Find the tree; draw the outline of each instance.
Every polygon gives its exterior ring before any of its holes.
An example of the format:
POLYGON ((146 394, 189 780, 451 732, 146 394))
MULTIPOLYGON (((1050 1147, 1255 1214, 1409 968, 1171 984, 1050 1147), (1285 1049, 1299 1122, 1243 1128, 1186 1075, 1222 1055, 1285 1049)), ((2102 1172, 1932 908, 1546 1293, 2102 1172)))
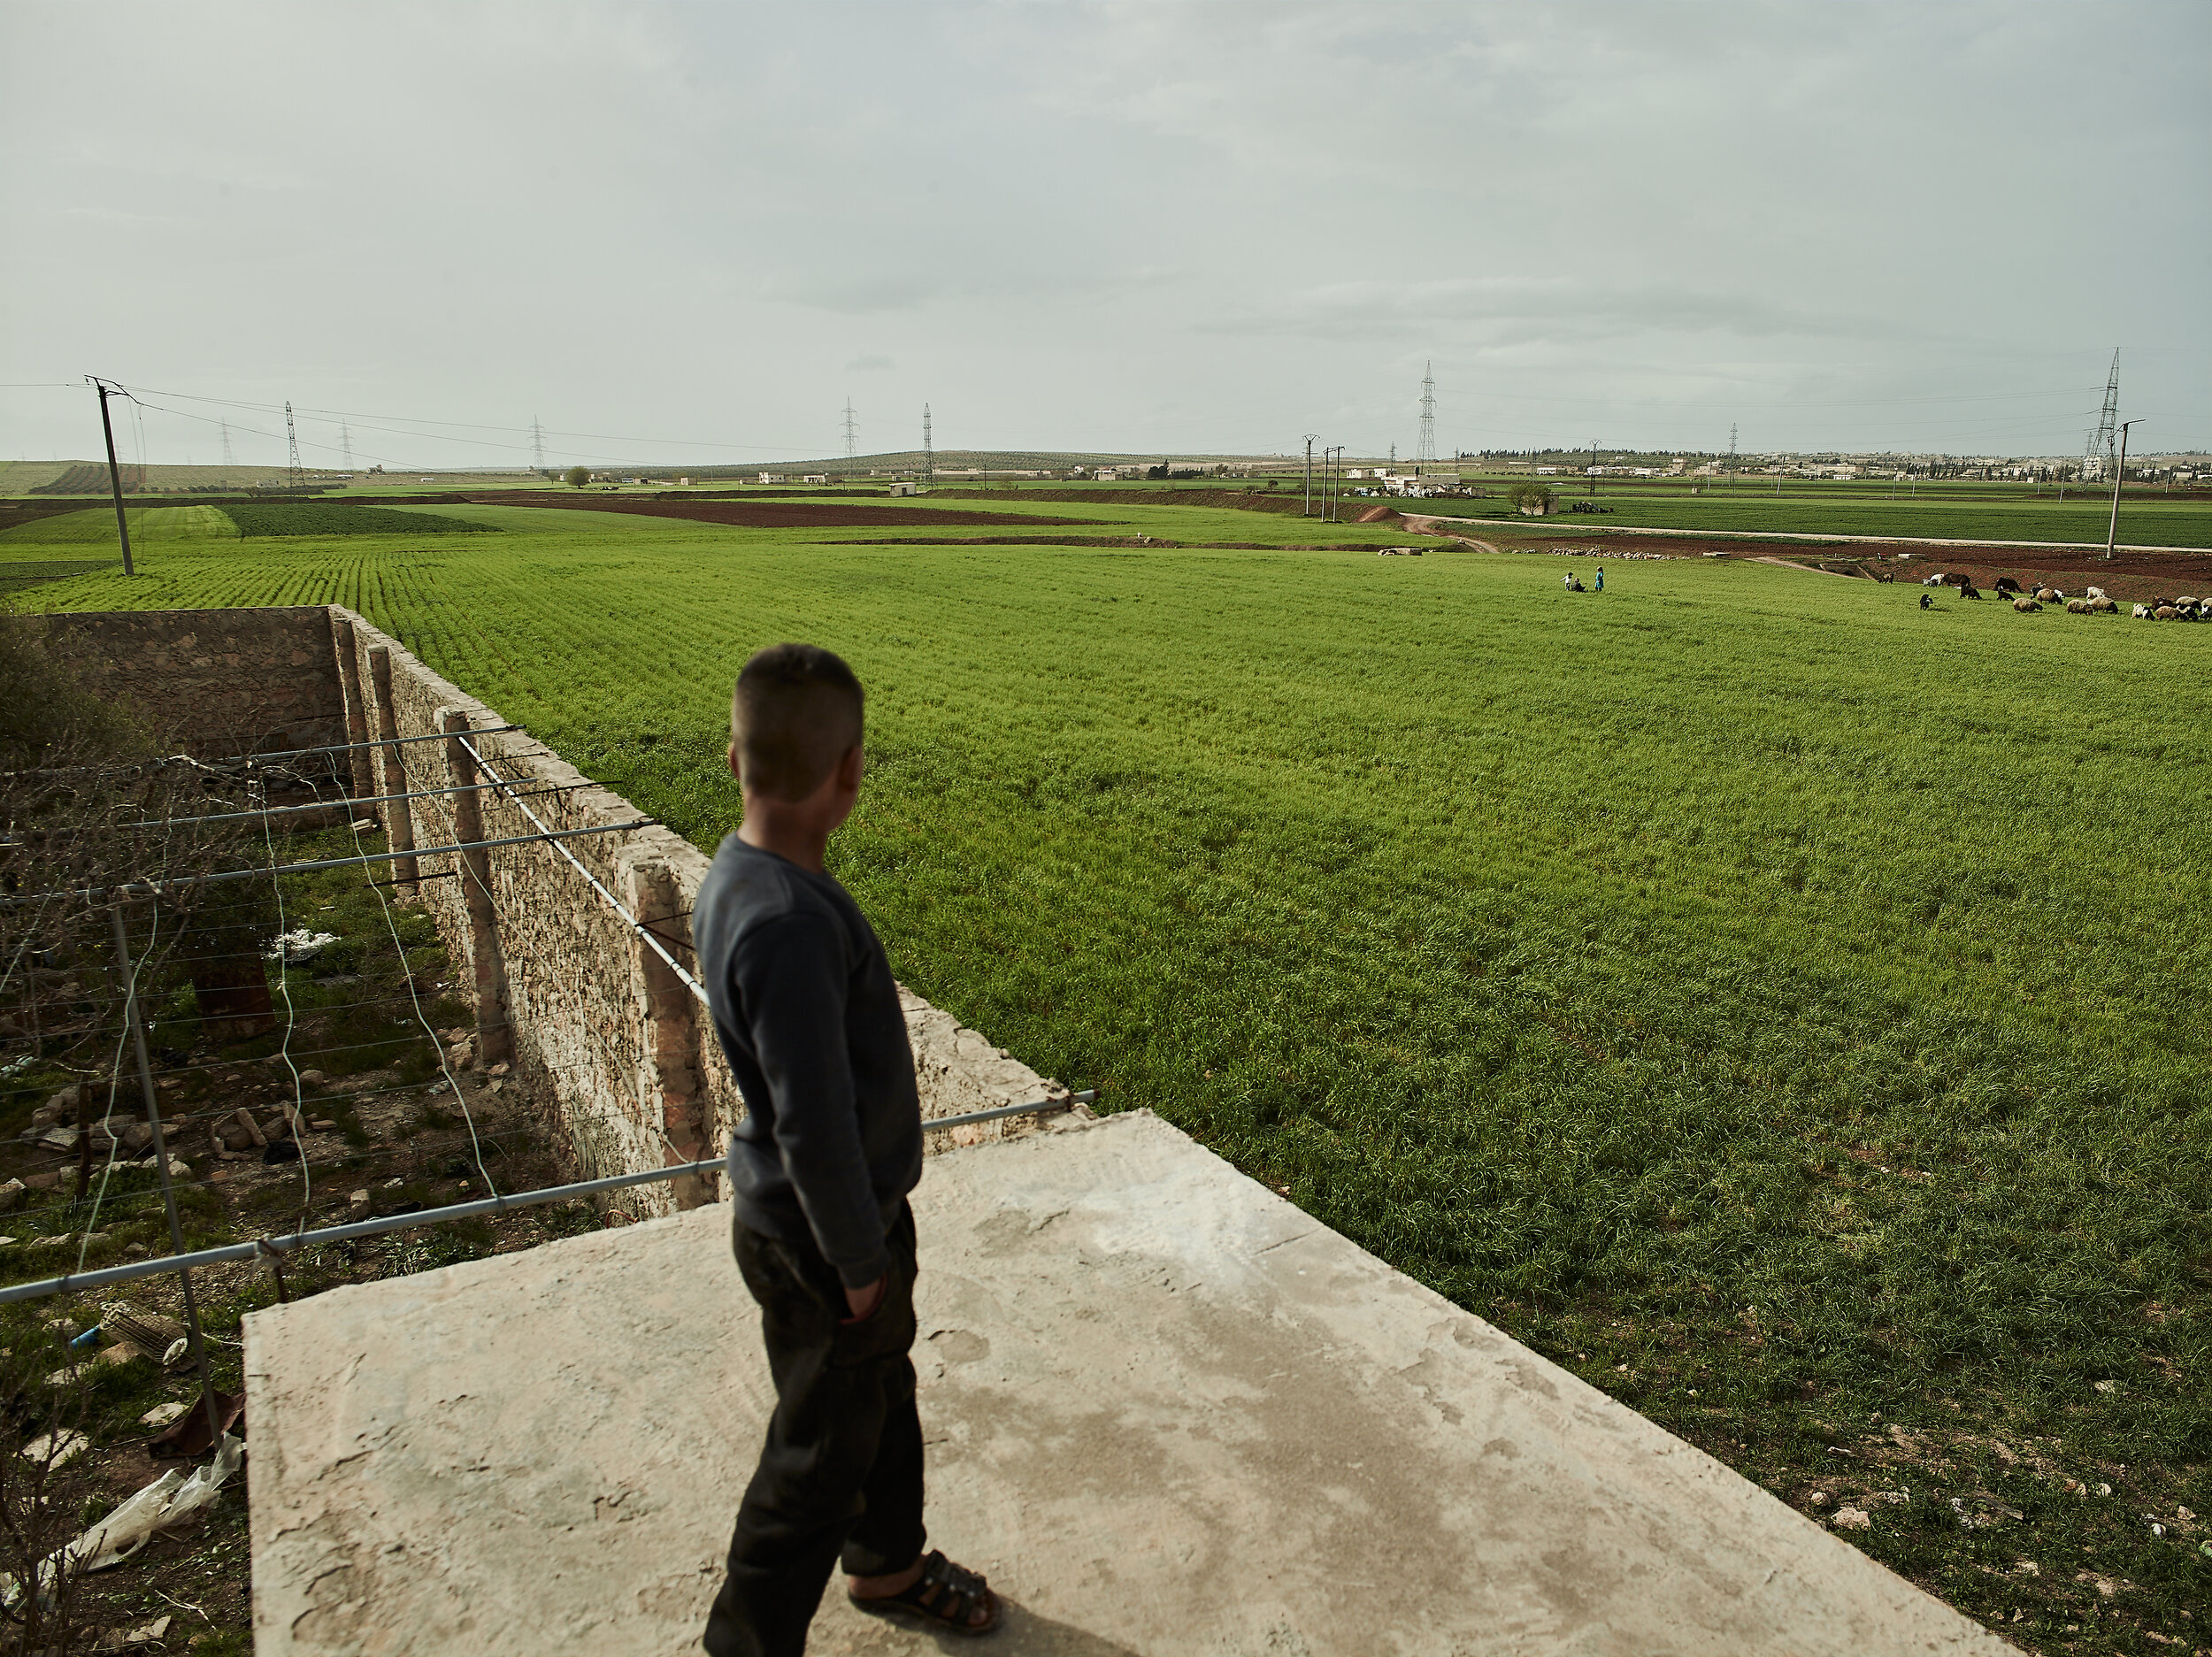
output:
POLYGON ((587 467, 579 464, 571 468, 565 475, 565 481, 574 487, 582 488, 589 483, 591 475, 587 467))
POLYGON ((1529 481, 1517 481, 1507 490, 1507 499, 1511 505, 1523 513, 1536 516, 1546 515, 1550 511, 1554 498, 1554 492, 1551 485, 1529 481))

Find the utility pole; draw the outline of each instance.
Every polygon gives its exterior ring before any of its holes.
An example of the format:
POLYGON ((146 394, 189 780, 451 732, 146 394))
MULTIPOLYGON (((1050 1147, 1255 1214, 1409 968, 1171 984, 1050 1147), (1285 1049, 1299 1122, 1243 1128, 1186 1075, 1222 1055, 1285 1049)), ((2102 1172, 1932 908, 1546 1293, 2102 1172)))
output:
POLYGON ((288 447, 288 486, 290 492, 303 493, 305 485, 297 441, 292 406, 288 399, 285 407, 288 447))
POLYGON ((88 382, 93 384, 99 397, 100 410, 125 573, 128 576, 134 573, 128 537, 127 522, 108 406, 109 396, 116 395, 129 395, 119 387, 111 389, 108 383, 96 377, 87 376, 88 382))
POLYGON ((1312 449, 1315 434, 1305 434, 1304 492, 1304 503, 1301 517, 1310 517, 1312 503, 1312 449))
POLYGON ((1591 466, 1587 477, 1589 495, 1594 497, 1597 493, 1597 483, 1598 448, 1596 442, 1594 439, 1592 449, 1592 458, 1591 466))
POLYGON ((532 426, 534 469, 541 474, 545 469, 543 429, 538 418, 534 416, 532 426))
POLYGON ((1434 427, 1435 424, 1432 366, 1432 361, 1425 365, 1425 376, 1422 384, 1418 441, 1416 461, 1417 473, 1436 462, 1434 427))
POLYGON ((2122 423, 2118 426, 2119 440, 2105 559, 2109 561, 2115 558, 2116 551, 2116 521, 2122 483, 2124 478, 2128 430, 2140 419, 2122 423))
POLYGON ((221 443, 222 463, 227 467, 232 466, 234 463, 232 445, 227 420, 221 421, 221 443))
POLYGON ((926 490, 933 484, 933 450, 932 431, 932 418, 930 406, 925 403, 923 431, 923 486, 926 490))
POLYGON ((354 463, 350 445, 349 426, 342 421, 342 448, 344 469, 349 475, 353 472, 354 463))
POLYGON ((843 426, 844 456, 849 461, 855 458, 856 454, 856 416, 849 397, 841 416, 843 426))

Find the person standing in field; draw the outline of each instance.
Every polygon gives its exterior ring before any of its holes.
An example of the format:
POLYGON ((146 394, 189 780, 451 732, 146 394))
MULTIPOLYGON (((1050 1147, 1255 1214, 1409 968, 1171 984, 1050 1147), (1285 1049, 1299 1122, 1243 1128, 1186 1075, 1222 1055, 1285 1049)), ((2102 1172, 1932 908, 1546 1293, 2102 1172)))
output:
POLYGON ((1605 573, 1602 566, 1598 566, 1595 572, 1595 590, 1601 593, 1604 590, 1605 578, 1605 573))
POLYGON ((863 689, 845 662, 818 647, 784 643, 755 654, 736 681, 728 761, 743 794, 741 827, 723 840, 694 904, 695 940, 718 1035, 748 1106, 729 1150, 736 1263, 760 1310, 776 1402, 757 1468, 738 1511, 724 1580, 703 1639, 710 1657, 797 1657, 833 1568, 841 1561, 852 1602, 866 1611, 905 1615, 950 1633, 983 1634, 999 1626, 1000 1604, 981 1576, 924 1549, 924 1454, 910 1349, 915 1336, 916 1230, 907 1198, 921 1175, 922 1132, 912 1052, 885 951, 859 908, 823 864, 827 839, 852 812, 863 777, 863 689))

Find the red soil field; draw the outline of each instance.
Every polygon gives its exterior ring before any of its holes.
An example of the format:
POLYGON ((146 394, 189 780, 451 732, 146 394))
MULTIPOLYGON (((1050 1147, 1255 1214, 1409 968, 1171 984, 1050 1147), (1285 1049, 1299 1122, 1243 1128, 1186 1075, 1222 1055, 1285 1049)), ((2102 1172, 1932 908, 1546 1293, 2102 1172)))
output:
POLYGON ((918 529, 976 525, 1027 526, 1094 524, 1095 520, 985 511, 877 506, 849 502, 755 502, 702 499, 663 500, 635 496, 578 495, 558 495, 540 490, 471 495, 472 500, 483 503, 625 513, 751 527, 830 528, 853 526, 908 526, 918 529))

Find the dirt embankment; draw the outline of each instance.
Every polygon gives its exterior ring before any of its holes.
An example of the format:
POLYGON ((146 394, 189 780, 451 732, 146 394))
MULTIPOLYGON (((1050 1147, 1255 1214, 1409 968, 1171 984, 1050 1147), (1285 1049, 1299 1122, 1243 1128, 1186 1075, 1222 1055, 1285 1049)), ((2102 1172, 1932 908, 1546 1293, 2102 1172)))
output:
POLYGON ((600 511, 752 527, 810 528, 910 526, 918 529, 972 525, 1024 527, 1092 525, 1094 520, 998 512, 869 505, 844 502, 820 504, 791 501, 671 500, 638 496, 576 495, 560 495, 548 492, 519 491, 497 495, 479 495, 470 497, 479 503, 600 511))
MULTIPOLYGON (((2024 544, 2009 547, 1947 548, 1906 542, 1886 543, 1764 541, 1743 536, 1638 538, 1578 527, 1572 535, 1498 539, 1499 550, 1550 554, 1576 548, 1598 548, 1601 556, 1722 557, 1789 564, 1832 574, 1912 583, 1937 572, 1966 573, 1982 590, 1993 589, 1998 576, 2008 575, 2026 587, 2042 581, 2073 594, 2092 583, 2126 602, 2212 591, 2212 553, 2120 551, 2108 562, 2099 552, 2024 544)), ((1455 527, 1446 519, 1434 533, 1455 533, 1455 527)), ((1409 526, 1425 527, 1423 520, 1409 520, 1409 526)))
MULTIPOLYGON (((2186 594, 2202 595, 2212 589, 2212 553, 2140 552, 2120 550, 2109 562, 2095 552, 2020 547, 2010 548, 1902 548, 1911 556, 1902 559, 1886 548, 1880 556, 1848 560, 1826 552, 1815 560, 1796 554, 1797 560, 1837 568, 1848 562, 1859 562, 1868 572, 1915 583, 1935 572, 1965 573, 1984 591, 1991 588, 1999 576, 2008 575, 2026 587, 2040 581, 2073 595, 2093 583, 2116 600, 2138 602, 2186 594)), ((1786 557, 1787 548, 1770 549, 1786 557)))
MULTIPOLYGON (((1018 498, 1025 502, 1047 502, 1122 507, 1155 506, 1240 510, 1300 516, 1303 496, 1298 490, 1279 494, 1236 488, 1186 488, 1153 489, 1099 487, 1091 488, 1020 489, 1018 498)), ((1010 492, 979 489, 937 489, 932 490, 932 498, 1007 499, 1010 492)))

